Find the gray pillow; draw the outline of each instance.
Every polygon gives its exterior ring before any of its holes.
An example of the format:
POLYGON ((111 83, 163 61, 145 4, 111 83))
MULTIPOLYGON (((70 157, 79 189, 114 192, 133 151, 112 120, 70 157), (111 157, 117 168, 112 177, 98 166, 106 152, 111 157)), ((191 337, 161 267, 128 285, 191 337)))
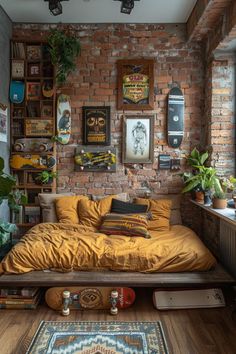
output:
POLYGON ((64 193, 60 194, 52 193, 40 193, 38 194, 39 202, 42 212, 42 222, 50 222, 54 223, 58 222, 58 221, 55 208, 55 199, 61 197, 61 196, 65 196, 76 195, 73 193, 64 193))

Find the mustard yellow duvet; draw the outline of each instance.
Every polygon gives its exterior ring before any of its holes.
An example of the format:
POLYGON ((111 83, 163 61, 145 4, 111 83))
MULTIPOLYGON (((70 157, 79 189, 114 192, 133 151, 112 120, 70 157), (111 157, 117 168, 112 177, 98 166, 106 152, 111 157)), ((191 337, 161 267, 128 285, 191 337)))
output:
POLYGON ((77 224, 60 224, 44 223, 34 227, 20 240, 3 260, 0 264, 0 273, 23 273, 35 270, 43 270, 48 269, 63 272, 68 272, 74 270, 103 270, 105 269, 119 271, 160 272, 175 272, 201 270, 208 270, 216 263, 215 259, 193 231, 183 226, 177 225, 171 227, 170 231, 166 232, 151 231, 151 238, 147 239, 140 237, 132 237, 116 235, 109 236, 96 232, 90 228, 81 226, 77 224))

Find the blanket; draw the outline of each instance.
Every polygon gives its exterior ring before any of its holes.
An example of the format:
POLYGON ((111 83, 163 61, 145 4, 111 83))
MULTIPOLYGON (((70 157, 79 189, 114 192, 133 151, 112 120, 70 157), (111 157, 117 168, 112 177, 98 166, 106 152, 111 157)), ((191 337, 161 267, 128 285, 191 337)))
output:
POLYGON ((150 231, 151 237, 149 240, 141 237, 132 237, 117 235, 112 235, 108 236, 98 232, 91 228, 73 224, 49 223, 43 223, 35 226, 19 241, 5 257, 0 264, 0 274, 5 273, 24 273, 36 270, 53 270, 61 272, 66 272, 82 270, 98 271, 101 270, 151 272, 172 272, 208 270, 216 263, 215 259, 208 249, 204 245, 195 233, 188 228, 181 225, 172 226, 168 232, 164 231, 160 232, 154 231, 150 231))

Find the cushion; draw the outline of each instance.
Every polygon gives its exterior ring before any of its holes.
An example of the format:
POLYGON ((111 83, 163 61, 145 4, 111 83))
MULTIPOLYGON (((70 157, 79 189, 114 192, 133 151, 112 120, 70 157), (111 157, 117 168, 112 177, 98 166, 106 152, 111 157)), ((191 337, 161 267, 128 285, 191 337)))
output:
POLYGON ((171 210, 170 225, 182 224, 181 212, 180 211, 181 201, 182 195, 180 194, 170 194, 166 195, 152 194, 151 198, 154 199, 170 199, 172 202, 171 210))
POLYGON ((141 205, 133 203, 125 202, 120 200, 114 199, 112 199, 111 212, 112 213, 126 214, 143 213, 147 211, 148 206, 146 205, 141 205))
POLYGON ((99 201, 94 201, 82 199, 79 204, 78 207, 79 216, 80 224, 86 226, 93 227, 96 229, 98 229, 101 223, 101 220, 103 216, 110 212, 112 200, 112 199, 116 196, 112 195, 102 199, 99 201))
POLYGON ((60 223, 79 223, 78 207, 78 203, 83 199, 87 199, 88 201, 88 196, 79 195, 77 196, 65 196, 57 198, 55 201, 56 210, 57 218, 60 223))
POLYGON ((125 214, 110 213, 104 216, 102 224, 99 230, 99 232, 109 235, 119 235, 132 236, 130 237, 137 236, 146 238, 150 238, 150 235, 147 229, 148 223, 147 219, 145 216, 138 214, 125 214))
POLYGON ((148 230, 160 231, 164 231, 169 230, 170 224, 170 218, 172 201, 167 199, 154 200, 154 199, 135 198, 135 201, 137 204, 146 205, 148 206, 148 211, 150 211, 152 215, 152 219, 148 221, 148 230))
POLYGON ((51 193, 40 193, 38 194, 39 202, 42 212, 42 222, 50 222, 54 223, 58 222, 57 216, 56 214, 55 205, 54 203, 56 199, 61 197, 62 196, 74 195, 74 193, 65 193, 61 194, 51 193))
MULTIPOLYGON (((129 197, 128 193, 120 193, 118 194, 117 194, 114 196, 113 197, 119 200, 121 200, 125 202, 125 201, 129 201, 129 197)), ((102 199, 108 196, 101 195, 103 196, 99 195, 91 195, 91 198, 93 201, 97 201, 102 199)))

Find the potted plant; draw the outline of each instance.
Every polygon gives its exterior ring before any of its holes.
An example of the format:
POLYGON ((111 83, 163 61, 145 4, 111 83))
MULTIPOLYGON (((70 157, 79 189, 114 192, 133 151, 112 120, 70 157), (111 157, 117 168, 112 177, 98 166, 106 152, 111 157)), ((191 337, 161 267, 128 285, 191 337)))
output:
POLYGON ((56 68, 56 76, 57 84, 61 85, 65 83, 68 75, 76 69, 76 61, 75 63, 76 58, 80 53, 80 43, 78 39, 75 34, 68 32, 70 31, 65 31, 57 29, 52 29, 50 34, 48 38, 49 50, 50 55, 52 63, 56 68))
POLYGON ((36 183, 41 184, 51 184, 53 181, 53 179, 58 177, 58 176, 57 172, 50 171, 44 170, 46 171, 43 171, 37 174, 37 176, 35 178, 36 183))
POLYGON ((224 191, 215 191, 213 195, 212 202, 212 207, 215 209, 225 209, 227 206, 227 201, 226 196, 224 191))
POLYGON ((182 193, 190 192, 191 191, 195 188, 197 187, 200 191, 204 192, 204 200, 199 201, 206 204, 210 204, 211 200, 210 198, 210 194, 212 189, 218 190, 222 190, 219 179, 216 175, 216 171, 215 169, 211 167, 201 166, 193 166, 197 169, 196 170, 195 174, 190 175, 190 177, 185 180, 185 186, 182 191, 182 193))
MULTIPOLYGON (((14 177, 9 174, 3 172, 4 166, 4 161, 2 157, 0 157, 0 206, 5 199, 8 202, 9 208, 16 213, 19 213, 21 203, 22 204, 27 204, 27 197, 20 191, 12 189, 16 186, 16 181, 14 177)), ((10 233, 15 232, 17 229, 16 225, 0 219, 0 246, 1 246, 10 241, 10 233)))
MULTIPOLYGON (((182 177, 185 184, 188 183, 187 181, 194 176, 199 173, 199 167, 201 167, 205 166, 205 164, 209 156, 208 152, 206 152, 200 153, 196 146, 186 158, 188 165, 192 167, 192 172, 186 172, 182 174, 182 177)), ((197 202, 204 203, 204 191, 202 188, 201 182, 197 183, 197 180, 193 179, 194 181, 189 190, 190 191, 192 192, 192 198, 196 200, 197 202)))

